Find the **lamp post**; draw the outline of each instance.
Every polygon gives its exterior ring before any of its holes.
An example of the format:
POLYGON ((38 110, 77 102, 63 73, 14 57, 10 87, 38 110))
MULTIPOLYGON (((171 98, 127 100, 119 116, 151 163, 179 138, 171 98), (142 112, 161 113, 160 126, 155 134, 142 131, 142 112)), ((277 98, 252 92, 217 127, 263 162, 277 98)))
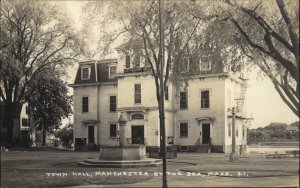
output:
POLYGON ((236 149, 236 137, 235 122, 236 111, 234 110, 236 110, 234 106, 232 109, 232 151, 229 157, 229 160, 232 161, 232 162, 237 160, 236 149))

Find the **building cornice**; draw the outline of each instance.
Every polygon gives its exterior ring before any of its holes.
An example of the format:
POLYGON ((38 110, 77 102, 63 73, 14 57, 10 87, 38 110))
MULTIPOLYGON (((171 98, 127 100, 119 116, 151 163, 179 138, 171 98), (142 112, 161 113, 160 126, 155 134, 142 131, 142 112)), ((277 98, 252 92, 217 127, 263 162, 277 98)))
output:
POLYGON ((101 82, 103 83, 95 82, 97 83, 93 82, 95 83, 87 83, 73 84, 68 84, 69 87, 74 87, 72 88, 76 87, 91 86, 102 86, 113 85, 117 85, 117 82, 101 82))

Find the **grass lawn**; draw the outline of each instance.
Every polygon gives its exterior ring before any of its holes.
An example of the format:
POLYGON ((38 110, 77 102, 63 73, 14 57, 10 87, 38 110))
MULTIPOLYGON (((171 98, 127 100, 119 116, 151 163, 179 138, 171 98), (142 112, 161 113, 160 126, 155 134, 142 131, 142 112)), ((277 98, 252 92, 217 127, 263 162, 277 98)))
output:
MULTIPOLYGON (((99 152, 77 152, 47 151, 40 151, 38 152, 5 152, 1 153, 1 187, 63 187, 81 185, 116 185, 117 188, 119 184, 128 185, 139 182, 150 182, 156 180, 160 181, 162 178, 155 178, 155 172, 161 172, 162 167, 118 168, 98 168, 80 167, 76 163, 88 158, 98 158, 99 152)), ((224 179, 224 177, 209 177, 205 178, 199 177, 187 176, 187 172, 212 173, 230 172, 234 177, 238 177, 237 172, 245 172, 249 175, 245 178, 265 177, 284 176, 299 176, 299 158, 268 159, 263 155, 246 155, 240 156, 237 162, 229 162, 229 154, 205 153, 201 154, 197 153, 178 153, 178 159, 168 160, 167 168, 168 172, 181 172, 185 175, 181 176, 173 176, 167 177, 173 182, 181 180, 187 182, 194 181, 198 183, 201 181, 207 181, 213 178, 220 178, 224 179)), ((240 181, 243 181, 243 176, 240 181)))
POLYGON ((126 169, 124 168, 120 169, 79 167, 75 162, 88 158, 94 158, 99 154, 95 152, 89 155, 88 153, 70 152, 6 152, 1 154, 1 187, 44 187, 61 187, 81 185, 90 185, 125 184, 129 184, 148 180, 154 178, 149 174, 148 176, 144 173, 141 175, 133 173, 135 172, 146 172, 157 171, 159 167, 150 168, 126 169), (114 176, 113 172, 122 172, 122 174, 115 174, 114 176))
MULTIPOLYGON (((20 169, 18 170, 7 170, 1 171, 1 187, 46 187, 61 187, 81 185, 85 185, 92 184, 90 185, 113 184, 128 184, 148 180, 154 177, 151 176, 122 176, 118 177, 110 175, 100 175, 94 176, 99 170, 92 169, 70 170, 56 170, 50 169, 52 170, 44 169, 20 169), (48 176, 47 173, 53 173, 57 174, 62 173, 67 176, 48 176), (80 174, 78 173, 84 174, 88 174, 92 176, 81 176, 73 175, 73 173, 80 174)), ((113 171, 112 169, 106 169, 100 171, 107 174, 113 171)), ((128 172, 128 170, 124 170, 123 172, 128 172)))

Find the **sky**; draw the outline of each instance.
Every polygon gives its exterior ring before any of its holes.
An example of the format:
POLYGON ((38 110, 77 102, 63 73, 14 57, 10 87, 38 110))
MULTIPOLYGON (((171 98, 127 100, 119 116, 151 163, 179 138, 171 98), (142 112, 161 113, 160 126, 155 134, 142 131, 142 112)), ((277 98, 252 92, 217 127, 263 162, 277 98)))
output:
MULTIPOLYGON (((264 78, 258 75, 259 70, 255 70, 249 73, 248 88, 246 94, 245 108, 249 114, 252 114, 254 119, 251 124, 250 128, 254 128, 263 127, 268 125, 272 122, 281 122, 289 124, 296 121, 299 121, 298 117, 294 114, 282 100, 277 92, 274 87, 272 83, 268 78, 264 78)), ((71 1, 63 1, 55 2, 64 8, 73 20, 76 25, 76 29, 80 29, 81 25, 81 17, 80 19, 81 12, 81 7, 84 2, 76 1, 71 1)), ((73 83, 75 76, 77 66, 73 66, 71 71, 69 83, 73 83)))

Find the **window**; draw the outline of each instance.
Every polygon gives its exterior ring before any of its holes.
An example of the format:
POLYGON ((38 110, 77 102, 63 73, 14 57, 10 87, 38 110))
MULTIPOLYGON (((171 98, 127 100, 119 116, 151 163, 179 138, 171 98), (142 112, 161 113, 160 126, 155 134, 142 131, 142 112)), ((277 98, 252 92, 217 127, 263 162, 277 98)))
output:
POLYGON ((231 137, 231 124, 229 122, 228 127, 228 136, 231 137))
POLYGON ((116 66, 110 66, 109 69, 109 78, 113 78, 114 74, 116 74, 116 66))
POLYGON ((187 109, 188 107, 187 92, 180 92, 180 109, 187 109))
POLYGON ((238 128, 236 131, 236 137, 238 137, 238 128))
POLYGON ((134 103, 136 104, 140 104, 141 102, 141 84, 135 84, 134 89, 134 103))
POLYGON ((201 92, 201 108, 209 108, 209 90, 204 90, 202 91, 201 92))
POLYGON ((188 123, 180 123, 180 137, 187 137, 188 135, 188 123))
POLYGON ((165 96, 165 100, 169 100, 169 95, 168 86, 166 86, 165 89, 165 94, 164 92, 165 96))
POLYGON ((82 112, 88 112, 89 110, 89 102, 88 97, 82 97, 82 112))
POLYGON ((130 68, 130 56, 128 54, 126 57, 125 64, 125 68, 130 68))
POLYGON ((140 67, 140 55, 136 55, 134 59, 134 67, 138 67, 136 68, 140 67))
POLYGON ((200 71, 204 71, 211 70, 211 62, 207 61, 200 61, 200 71))
POLYGON ((26 106, 25 109, 25 113, 28 114, 29 114, 29 106, 26 106))
POLYGON ((117 125, 115 124, 110 124, 110 137, 117 137, 117 125))
POLYGON ((110 112, 116 112, 117 103, 116 96, 110 96, 110 112))
POLYGON ((90 67, 82 67, 81 70, 81 76, 82 80, 86 80, 90 79, 90 69, 91 71, 90 67))
POLYGON ((24 118, 22 118, 22 126, 25 127, 29 127, 29 123, 28 119, 24 118))
POLYGON ((131 117, 131 119, 144 119, 144 115, 142 114, 133 114, 131 117))
POLYGON ((184 63, 183 63, 181 67, 183 67, 181 69, 181 73, 185 73, 189 71, 189 60, 188 60, 184 63))

